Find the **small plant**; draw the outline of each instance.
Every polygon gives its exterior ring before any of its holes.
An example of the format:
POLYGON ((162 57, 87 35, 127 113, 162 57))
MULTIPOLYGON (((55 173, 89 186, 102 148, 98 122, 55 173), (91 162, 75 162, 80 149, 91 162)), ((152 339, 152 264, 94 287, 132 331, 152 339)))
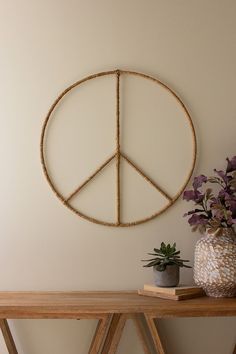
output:
POLYGON ((180 258, 180 251, 176 249, 176 244, 175 242, 172 246, 169 244, 166 245, 163 241, 160 247, 160 249, 155 248, 153 249, 154 253, 148 253, 148 255, 156 256, 153 258, 146 260, 141 260, 145 262, 150 262, 147 264, 143 266, 146 267, 154 267, 159 271, 163 271, 165 270, 167 265, 176 265, 180 267, 183 267, 190 268, 192 267, 184 264, 185 262, 189 262, 189 260, 184 260, 180 258))
POLYGON ((191 201, 195 203, 195 208, 184 214, 184 215, 189 217, 188 222, 192 228, 192 232, 197 230, 201 233, 204 233, 207 229, 209 233, 218 235, 222 234, 226 229, 234 231, 236 230, 236 155, 230 159, 227 158, 227 167, 223 170, 218 170, 214 169, 215 176, 208 177, 204 175, 202 175, 195 177, 192 185, 193 189, 184 191, 183 199, 187 201, 191 201), (205 187, 208 184, 213 184, 218 187, 213 190, 205 187))

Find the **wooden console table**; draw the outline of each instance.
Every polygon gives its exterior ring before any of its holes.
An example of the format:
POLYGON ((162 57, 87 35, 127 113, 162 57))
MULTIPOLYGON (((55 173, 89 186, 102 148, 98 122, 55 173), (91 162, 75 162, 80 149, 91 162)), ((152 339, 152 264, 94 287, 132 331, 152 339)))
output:
MULTIPOLYGON (((236 298, 219 299, 204 297, 182 301, 176 301, 153 298, 138 295, 136 291, 125 292, 120 292, 0 292, 0 325, 9 354, 17 354, 17 350, 11 333, 8 324, 7 319, 98 319, 98 323, 88 354, 114 354, 118 346, 125 323, 128 318, 133 319, 144 350, 144 354, 150 354, 154 352, 160 354, 166 354, 159 334, 157 325, 155 320, 159 318, 194 317, 236 316, 236 298)), ((234 352, 236 354, 236 346, 234 352)))

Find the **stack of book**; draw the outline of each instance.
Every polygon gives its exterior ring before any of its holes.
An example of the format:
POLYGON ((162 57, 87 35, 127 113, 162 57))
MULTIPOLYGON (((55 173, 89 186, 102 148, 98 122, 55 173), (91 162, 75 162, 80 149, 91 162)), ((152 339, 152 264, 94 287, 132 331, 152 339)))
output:
POLYGON ((161 298, 165 299, 180 300, 188 299, 196 297, 204 296, 205 294, 202 288, 193 285, 189 286, 179 285, 181 286, 173 287, 160 287, 150 284, 145 284, 143 289, 138 290, 138 294, 141 295, 155 297, 161 298))

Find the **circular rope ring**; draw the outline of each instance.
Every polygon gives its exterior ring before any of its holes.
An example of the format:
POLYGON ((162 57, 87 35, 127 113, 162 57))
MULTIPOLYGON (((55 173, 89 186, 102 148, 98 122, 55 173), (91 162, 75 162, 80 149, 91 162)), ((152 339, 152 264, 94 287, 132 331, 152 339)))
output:
POLYGON ((53 191, 62 202, 65 205, 72 211, 78 215, 92 222, 108 226, 113 226, 124 227, 137 225, 149 221, 162 213, 176 201, 182 193, 187 185, 192 175, 196 160, 197 148, 195 129, 190 115, 182 100, 178 97, 176 93, 165 84, 157 79, 142 73, 118 69, 110 71, 102 72, 89 76, 73 84, 62 92, 52 105, 47 115, 42 128, 40 144, 41 161, 44 173, 47 180, 53 191), (120 76, 124 74, 138 76, 152 81, 158 84, 168 91, 177 101, 181 105, 189 124, 191 130, 193 149, 191 165, 190 169, 182 186, 175 196, 172 198, 165 192, 120 150, 120 76), (52 180, 49 175, 46 163, 44 147, 45 141, 46 130, 53 111, 62 98, 70 91, 74 88, 87 81, 106 75, 116 75, 116 152, 104 163, 81 185, 67 198, 63 197, 61 193, 56 188, 52 180), (154 187, 168 200, 168 204, 155 213, 143 219, 126 223, 121 222, 120 184, 120 161, 122 157, 148 182, 154 187), (117 218, 115 223, 99 220, 89 216, 79 211, 68 202, 90 181, 114 158, 116 161, 116 212, 117 218))

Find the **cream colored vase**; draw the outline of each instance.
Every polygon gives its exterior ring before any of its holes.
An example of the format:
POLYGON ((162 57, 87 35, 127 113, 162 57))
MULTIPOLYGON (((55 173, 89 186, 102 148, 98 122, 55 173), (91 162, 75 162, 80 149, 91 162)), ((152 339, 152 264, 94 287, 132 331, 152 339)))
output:
POLYGON ((236 296, 236 235, 230 230, 227 229, 222 236, 207 234, 197 241, 195 249, 194 268, 194 280, 197 285, 203 288, 208 296, 217 297, 231 297, 236 296))

